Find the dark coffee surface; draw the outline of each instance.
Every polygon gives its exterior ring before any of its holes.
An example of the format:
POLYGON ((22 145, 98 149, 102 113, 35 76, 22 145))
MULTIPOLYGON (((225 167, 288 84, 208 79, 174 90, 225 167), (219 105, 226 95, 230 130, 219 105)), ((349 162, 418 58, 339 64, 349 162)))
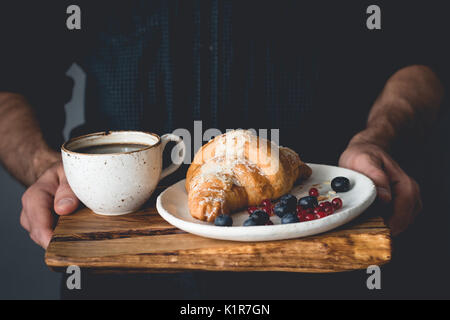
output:
POLYGON ((119 153, 136 151, 142 149, 149 147, 149 145, 143 144, 121 144, 117 143, 119 144, 106 144, 86 147, 75 149, 74 151, 79 153, 94 154, 106 154, 119 153))

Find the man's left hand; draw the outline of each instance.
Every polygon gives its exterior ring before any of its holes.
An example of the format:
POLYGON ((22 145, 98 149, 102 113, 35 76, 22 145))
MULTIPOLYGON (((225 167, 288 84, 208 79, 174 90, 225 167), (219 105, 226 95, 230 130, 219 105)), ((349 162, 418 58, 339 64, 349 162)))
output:
POLYGON ((377 188, 378 198, 383 202, 393 204, 393 211, 387 222, 394 236, 404 231, 414 220, 416 216, 422 209, 422 203, 419 186, 415 180, 406 174, 394 160, 379 146, 374 143, 366 142, 355 142, 350 144, 340 157, 339 165, 362 173, 372 179, 377 188))

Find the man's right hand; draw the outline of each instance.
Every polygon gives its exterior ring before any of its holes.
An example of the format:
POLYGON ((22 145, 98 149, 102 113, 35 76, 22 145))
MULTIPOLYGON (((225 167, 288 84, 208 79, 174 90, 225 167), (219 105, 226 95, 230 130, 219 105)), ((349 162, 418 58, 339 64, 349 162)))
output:
POLYGON ((66 178, 61 161, 59 161, 44 172, 35 183, 28 188, 22 197, 22 209, 20 217, 20 223, 29 233, 32 240, 41 246, 46 249, 51 239, 54 226, 54 220, 53 211, 60 215, 66 215, 75 211, 79 205, 79 201, 71 189, 66 178))
POLYGON ((30 186, 23 195, 22 200, 23 207, 20 218, 21 225, 29 232, 32 239, 46 249, 51 239, 54 222, 54 210, 57 214, 64 215, 73 212, 78 206, 79 202, 67 182, 62 165, 60 153, 51 149, 45 140, 39 124, 35 116, 35 111, 29 104, 26 98, 20 94, 9 92, 0 92, 0 163, 19 181, 26 186, 30 186))

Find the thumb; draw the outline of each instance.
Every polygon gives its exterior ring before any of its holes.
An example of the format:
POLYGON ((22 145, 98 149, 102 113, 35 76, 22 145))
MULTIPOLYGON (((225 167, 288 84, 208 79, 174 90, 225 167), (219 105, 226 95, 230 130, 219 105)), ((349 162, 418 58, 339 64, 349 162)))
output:
POLYGON ((60 178, 60 183, 57 189, 55 194, 54 207, 55 212, 60 215, 66 215, 71 213, 77 209, 79 204, 79 200, 78 199, 70 187, 64 174, 60 178))
POLYGON ((377 194, 379 199, 384 202, 387 203, 391 202, 392 198, 392 195, 388 177, 386 175, 381 169, 374 169, 374 170, 367 174, 374 182, 377 190, 377 194))
POLYGON ((370 178, 371 178, 375 185, 376 186, 378 198, 383 202, 387 203, 391 202, 392 198, 390 183, 390 179, 386 173, 382 168, 382 159, 374 159, 370 156, 367 156, 358 161, 356 165, 353 169, 364 174, 370 178))

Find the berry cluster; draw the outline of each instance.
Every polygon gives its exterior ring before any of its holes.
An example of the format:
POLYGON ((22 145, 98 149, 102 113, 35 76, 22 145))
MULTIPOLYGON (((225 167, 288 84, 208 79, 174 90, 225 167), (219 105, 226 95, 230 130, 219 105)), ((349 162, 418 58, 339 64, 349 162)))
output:
POLYGON ((339 198, 335 198, 331 201, 325 201, 318 203, 316 196, 312 196, 311 194, 315 194, 318 190, 313 187, 310 191, 310 195, 299 200, 299 204, 297 207, 296 213, 299 221, 301 222, 305 221, 309 221, 323 218, 332 214, 337 210, 341 209, 344 202, 339 198))
MULTIPOLYGON (((339 197, 335 198, 331 201, 324 201, 318 203, 319 191, 316 187, 309 190, 309 195, 298 199, 293 194, 287 194, 283 196, 274 204, 270 199, 263 200, 260 206, 256 206, 248 207, 249 218, 244 222, 243 226, 274 225, 270 218, 271 216, 276 215, 281 218, 281 223, 284 224, 310 221, 323 218, 332 214, 343 206, 343 202, 339 197)), ((348 179, 344 177, 335 177, 331 184, 332 189, 338 192, 347 192, 350 188, 350 183, 348 179)), ((215 226, 232 226, 232 220, 229 215, 219 215, 215 220, 215 226)))
POLYGON ((283 196, 274 204, 269 200, 264 200, 261 205, 261 207, 249 207, 247 210, 250 215, 249 219, 244 222, 244 226, 253 225, 264 225, 271 224, 270 217, 275 214, 281 218, 281 224, 310 221, 323 218, 332 214, 337 210, 341 209, 343 204, 341 199, 337 197, 329 201, 324 201, 319 203, 318 199, 319 195, 319 191, 316 187, 309 190, 309 195, 298 199, 293 194, 287 194, 283 196), (257 218, 264 215, 264 219, 257 218))
POLYGON ((249 214, 249 218, 245 221, 243 225, 245 226, 262 225, 271 225, 274 223, 270 220, 270 216, 274 216, 274 207, 272 201, 268 199, 262 201, 261 206, 257 207, 251 207, 247 208, 247 210, 249 214))

